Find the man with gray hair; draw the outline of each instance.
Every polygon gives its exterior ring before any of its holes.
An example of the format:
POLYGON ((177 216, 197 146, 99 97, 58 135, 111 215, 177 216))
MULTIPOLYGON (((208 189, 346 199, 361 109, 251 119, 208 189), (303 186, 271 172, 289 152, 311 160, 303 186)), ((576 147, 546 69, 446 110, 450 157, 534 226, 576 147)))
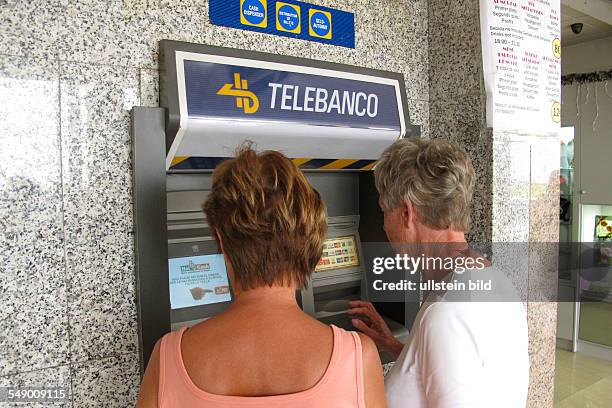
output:
MULTIPOLYGON (((398 359, 385 380, 389 407, 522 407, 526 405, 529 375, 527 320, 524 306, 520 301, 472 302, 443 290, 424 293, 424 301, 412 326, 407 343, 403 344, 394 337, 384 321, 369 302, 355 301, 350 303, 354 326, 368 335, 382 348, 398 359)), ((464 149, 443 140, 399 139, 384 152, 375 169, 375 183, 380 196, 379 204, 384 214, 384 227, 391 245, 398 254, 413 253, 415 246, 427 256, 442 255, 452 258, 481 259, 482 269, 464 274, 455 269, 435 267, 421 269, 421 281, 437 284, 474 276, 493 275, 496 271, 488 261, 469 248, 465 235, 470 226, 470 214, 475 176, 470 159, 464 149)))

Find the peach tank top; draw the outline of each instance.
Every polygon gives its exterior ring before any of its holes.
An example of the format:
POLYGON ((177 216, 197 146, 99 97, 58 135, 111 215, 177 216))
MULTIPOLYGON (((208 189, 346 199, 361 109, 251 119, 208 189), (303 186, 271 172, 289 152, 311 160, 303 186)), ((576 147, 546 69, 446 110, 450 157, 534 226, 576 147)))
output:
POLYGON ((202 407, 210 408, 225 407, 259 407, 274 408, 278 407, 289 408, 293 407, 308 408, 322 407, 329 408, 365 408, 363 377, 362 348, 360 339, 357 333, 349 332, 332 325, 333 335, 333 349, 330 361, 323 376, 316 385, 307 390, 290 394, 272 396, 252 397, 228 396, 212 394, 198 388, 190 379, 183 363, 180 345, 185 328, 165 335, 161 341, 158 404, 159 408, 202 407))

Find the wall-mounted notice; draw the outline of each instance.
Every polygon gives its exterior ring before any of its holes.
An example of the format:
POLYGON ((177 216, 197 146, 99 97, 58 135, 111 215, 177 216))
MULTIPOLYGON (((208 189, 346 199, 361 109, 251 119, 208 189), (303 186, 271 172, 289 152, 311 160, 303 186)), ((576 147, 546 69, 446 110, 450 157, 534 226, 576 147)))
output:
POLYGON ((209 13, 212 24, 218 25, 313 41, 354 48, 355 44, 354 13, 329 8, 293 0, 209 0, 209 13))
POLYGON ((493 128, 517 131, 556 131, 560 123, 560 62, 561 55, 560 32, 560 2, 556 0, 480 0, 480 18, 484 76, 487 95, 487 124, 493 128))

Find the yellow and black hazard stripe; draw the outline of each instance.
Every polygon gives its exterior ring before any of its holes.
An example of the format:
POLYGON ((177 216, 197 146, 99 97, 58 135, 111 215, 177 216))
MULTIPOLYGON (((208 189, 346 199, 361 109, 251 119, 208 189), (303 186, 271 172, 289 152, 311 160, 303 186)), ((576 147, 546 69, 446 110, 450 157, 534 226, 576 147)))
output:
MULTIPOLYGON (((376 160, 354 159, 325 159, 303 158, 295 158, 291 159, 296 166, 303 170, 356 170, 365 171, 373 169, 377 161, 376 160)), ((172 161, 170 170, 214 170, 222 161, 229 159, 226 157, 187 157, 177 156, 172 161)))
POLYGON ((170 170, 212 170, 216 168, 219 164, 229 158, 223 157, 190 157, 176 156, 171 163, 170 170))
POLYGON ((315 159, 300 158, 291 160, 301 169, 306 170, 371 170, 376 163, 376 160, 343 159, 315 159))

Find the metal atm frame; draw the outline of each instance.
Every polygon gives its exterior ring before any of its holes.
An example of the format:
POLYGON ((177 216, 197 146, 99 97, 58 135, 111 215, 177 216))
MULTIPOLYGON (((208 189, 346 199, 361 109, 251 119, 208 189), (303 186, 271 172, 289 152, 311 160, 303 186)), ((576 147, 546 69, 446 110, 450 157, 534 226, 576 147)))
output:
MULTIPOLYGON (((144 370, 156 341, 171 330, 171 315, 168 274, 169 218, 169 195, 182 191, 205 191, 210 189, 212 171, 184 170, 166 170, 166 159, 170 138, 180 120, 171 109, 159 108, 134 107, 131 116, 131 125, 133 165, 136 277, 141 372, 144 370)), ((374 186, 372 171, 358 171, 344 170, 332 172, 313 170, 304 170, 309 180, 326 201, 331 236, 334 227, 352 224, 357 232, 357 239, 364 241, 386 241, 383 225, 382 213, 378 207, 378 195, 374 186)), ((420 126, 410 125, 403 75, 363 68, 282 56, 231 49, 167 41, 162 41, 160 65, 165 58, 164 54, 173 47, 193 51, 213 51, 218 54, 239 57, 247 56, 276 62, 343 70, 359 73, 401 77, 402 99, 408 136, 420 137, 420 126)), ((418 304, 407 301, 402 304, 395 303, 377 304, 378 310, 406 326, 412 322, 418 309, 418 304)), ((320 278, 315 276, 301 299, 311 299, 318 285, 317 279, 338 282, 354 279, 351 273, 338 276, 332 273, 320 278)), ((166 99, 161 101, 162 106, 167 106, 175 91, 167 89, 162 92, 166 99)), ((177 75, 171 69, 163 70, 172 65, 161 66, 160 75, 177 75)), ((312 314, 315 305, 302 302, 301 307, 312 314)), ((365 269, 364 257, 360 252, 360 266, 365 269)))

